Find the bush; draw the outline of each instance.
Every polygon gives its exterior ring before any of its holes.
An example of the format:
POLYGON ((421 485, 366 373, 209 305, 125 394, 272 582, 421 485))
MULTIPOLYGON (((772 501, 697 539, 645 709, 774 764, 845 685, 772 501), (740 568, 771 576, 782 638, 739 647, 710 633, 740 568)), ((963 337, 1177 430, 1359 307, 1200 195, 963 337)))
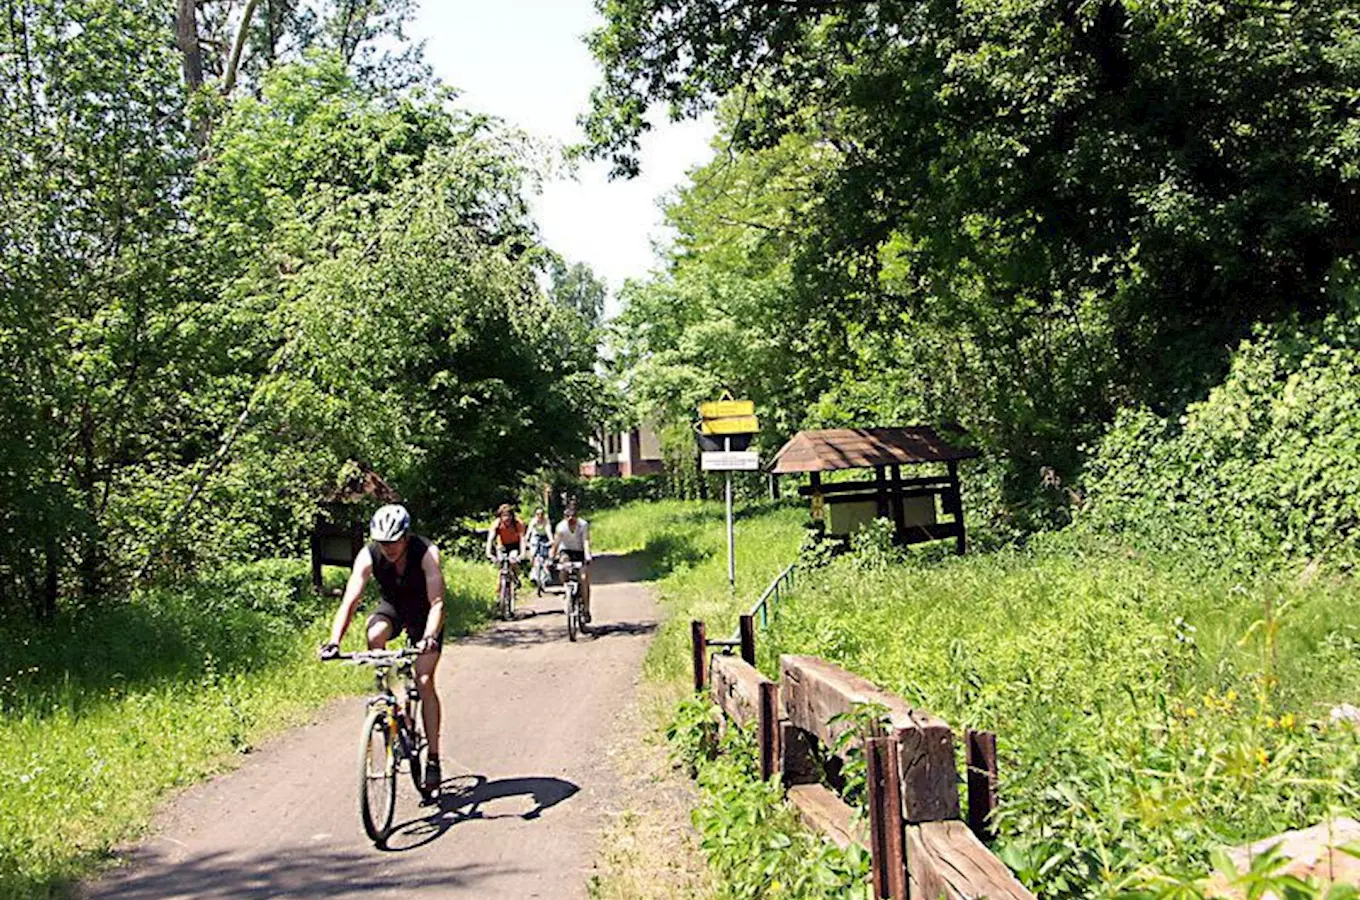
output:
POLYGON ((1353 568, 1360 553, 1360 323, 1333 317, 1319 326, 1265 328, 1238 349, 1224 383, 1173 421, 1142 408, 1123 412, 1102 441, 1085 471, 1087 501, 1077 519, 1090 527, 1152 548, 1192 547, 1214 559, 1244 566, 1322 560, 1336 568, 1353 568))

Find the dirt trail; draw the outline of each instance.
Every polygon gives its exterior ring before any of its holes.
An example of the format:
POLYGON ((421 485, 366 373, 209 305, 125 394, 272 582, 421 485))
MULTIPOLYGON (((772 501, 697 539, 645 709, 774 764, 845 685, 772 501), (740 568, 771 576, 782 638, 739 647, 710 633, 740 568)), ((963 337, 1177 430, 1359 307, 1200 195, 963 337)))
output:
POLYGON ((408 780, 403 783, 395 819, 399 826, 386 851, 377 849, 365 838, 356 813, 355 758, 363 705, 357 698, 334 703, 318 715, 316 724, 297 729, 260 749, 243 768, 184 792, 158 815, 152 838, 134 851, 132 863, 84 889, 88 898, 397 897, 583 898, 603 816, 619 783, 607 756, 613 721, 633 697, 640 664, 658 615, 632 558, 601 556, 595 562, 594 618, 599 634, 569 644, 557 594, 528 604, 536 612, 446 647, 437 678, 444 703, 444 795, 438 807, 420 807, 408 780))

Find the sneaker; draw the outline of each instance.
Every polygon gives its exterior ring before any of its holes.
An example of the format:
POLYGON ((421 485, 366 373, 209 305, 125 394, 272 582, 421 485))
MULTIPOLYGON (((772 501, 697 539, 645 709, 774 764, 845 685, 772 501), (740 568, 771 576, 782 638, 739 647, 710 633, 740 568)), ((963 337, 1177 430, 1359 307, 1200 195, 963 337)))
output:
POLYGON ((434 792, 440 788, 442 781, 442 775, 440 763, 439 759, 429 759, 426 764, 423 785, 425 791, 430 792, 434 792))

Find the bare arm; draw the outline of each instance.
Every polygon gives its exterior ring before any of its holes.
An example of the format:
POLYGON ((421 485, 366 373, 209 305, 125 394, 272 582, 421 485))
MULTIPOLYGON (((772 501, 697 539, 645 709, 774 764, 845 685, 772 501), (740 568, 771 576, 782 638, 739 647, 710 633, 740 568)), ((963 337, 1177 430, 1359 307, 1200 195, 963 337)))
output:
POLYGON ((585 522, 582 526, 583 531, 582 535, 584 558, 584 562, 589 563, 592 559, 592 555, 590 543, 590 536, 589 523, 585 522))
POLYGON ((497 523, 494 521, 487 531, 486 557, 494 559, 494 544, 496 539, 497 523))
POLYGON ((430 602, 430 608, 423 638, 431 641, 438 635, 443 626, 444 618, 444 601, 446 585, 440 564, 440 555, 437 547, 431 544, 422 560, 422 569, 425 579, 427 596, 430 602))
POLYGON ((368 548, 364 547, 357 555, 341 601, 333 619, 330 639, 330 643, 338 645, 341 641, 358 606, 364 589, 373 572, 373 562, 368 548))

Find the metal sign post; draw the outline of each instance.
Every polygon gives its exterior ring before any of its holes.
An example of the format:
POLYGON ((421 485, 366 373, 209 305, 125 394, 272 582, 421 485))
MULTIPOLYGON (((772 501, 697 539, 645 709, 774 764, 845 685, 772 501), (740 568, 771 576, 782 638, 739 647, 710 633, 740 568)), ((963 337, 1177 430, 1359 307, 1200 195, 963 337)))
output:
POLYGON ((759 467, 758 453, 746 450, 751 436, 759 429, 752 402, 725 399, 699 405, 701 422, 698 428, 701 447, 707 447, 701 454, 701 468, 705 471, 722 471, 726 472, 725 493, 728 574, 730 590, 735 591, 735 545, 732 471, 757 471, 759 467), (714 449, 718 435, 722 437, 722 450, 714 449), (734 438, 738 440, 739 450, 733 450, 734 438))
MULTIPOLYGON (((735 592, 735 566, 733 494, 732 473, 729 469, 726 474, 726 524, 728 569, 729 585, 731 590, 735 592)), ((725 448, 729 453, 731 450, 731 437, 725 439, 725 448)))

